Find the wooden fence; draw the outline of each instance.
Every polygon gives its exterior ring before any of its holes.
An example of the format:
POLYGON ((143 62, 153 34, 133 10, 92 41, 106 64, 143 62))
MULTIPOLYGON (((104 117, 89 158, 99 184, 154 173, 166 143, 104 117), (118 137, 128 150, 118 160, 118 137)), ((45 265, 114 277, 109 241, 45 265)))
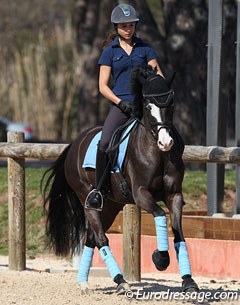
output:
MULTIPOLYGON (((56 159, 68 144, 50 144, 28 143, 19 143, 23 141, 23 133, 8 132, 8 143, 0 143, 0 157, 8 158, 8 191, 9 213, 9 268, 15 270, 24 270, 26 267, 26 249, 25 226, 25 158, 45 159, 56 159)), ((140 213, 138 208, 133 205, 127 205, 124 209, 123 213, 124 217, 123 223, 124 245, 124 262, 123 266, 125 275, 128 280, 139 280, 140 272, 140 244, 140 213)), ((190 146, 186 146, 183 155, 184 162, 191 162, 204 163, 208 162, 215 163, 229 163, 233 164, 240 163, 240 147, 218 147, 190 146)))

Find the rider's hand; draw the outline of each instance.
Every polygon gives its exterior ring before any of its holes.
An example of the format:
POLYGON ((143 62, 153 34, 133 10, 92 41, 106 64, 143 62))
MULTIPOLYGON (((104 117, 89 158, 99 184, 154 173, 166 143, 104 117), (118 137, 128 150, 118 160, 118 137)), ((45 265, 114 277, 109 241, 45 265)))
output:
POLYGON ((131 117, 132 113, 133 115, 134 109, 132 103, 131 103, 127 100, 121 100, 117 105, 117 106, 126 116, 131 117))

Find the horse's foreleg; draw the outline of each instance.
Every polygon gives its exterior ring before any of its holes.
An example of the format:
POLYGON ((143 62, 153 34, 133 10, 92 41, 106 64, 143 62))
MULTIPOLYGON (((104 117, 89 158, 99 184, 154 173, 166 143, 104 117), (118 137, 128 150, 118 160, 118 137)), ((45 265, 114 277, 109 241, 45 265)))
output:
POLYGON ((165 212, 159 205, 157 205, 151 193, 147 189, 143 187, 139 187, 134 193, 134 197, 137 204, 139 206, 149 213, 153 215, 156 230, 157 242, 157 246, 158 248, 154 251, 152 255, 152 259, 154 263, 156 268, 160 271, 166 270, 170 263, 170 258, 168 252, 169 249, 168 236, 167 220, 165 212))
POLYGON ((183 280, 183 291, 187 291, 191 290, 195 291, 199 290, 197 285, 192 278, 192 274, 189 257, 186 243, 183 235, 182 226, 181 219, 182 221, 182 214, 183 198, 182 193, 177 193, 169 195, 168 202, 170 203, 169 207, 170 209, 170 213, 172 228, 174 235, 174 245, 177 256, 177 258, 179 265, 180 273, 183 280))
POLYGON ((168 251, 169 249, 168 235, 167 220, 167 219, 165 215, 163 216, 155 216, 154 219, 156 231, 157 240, 157 244, 158 248, 153 252, 152 259, 157 269, 161 271, 166 270, 170 263, 170 259, 168 251))

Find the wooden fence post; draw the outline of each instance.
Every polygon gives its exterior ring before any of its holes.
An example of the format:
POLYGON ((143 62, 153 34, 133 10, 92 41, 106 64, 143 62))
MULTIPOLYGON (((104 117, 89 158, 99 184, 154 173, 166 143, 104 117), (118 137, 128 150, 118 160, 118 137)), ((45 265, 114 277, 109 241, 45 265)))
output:
POLYGON ((126 280, 131 281, 140 281, 141 277, 141 244, 140 240, 141 236, 141 209, 135 205, 131 204, 126 204, 123 209, 123 273, 126 280))
MULTIPOLYGON (((8 210, 9 232, 9 269, 21 271, 26 269, 26 249, 25 226, 25 159, 17 158, 8 158, 8 210)), ((8 132, 8 142, 13 143, 18 143, 24 141, 24 134, 15 132, 8 132)))

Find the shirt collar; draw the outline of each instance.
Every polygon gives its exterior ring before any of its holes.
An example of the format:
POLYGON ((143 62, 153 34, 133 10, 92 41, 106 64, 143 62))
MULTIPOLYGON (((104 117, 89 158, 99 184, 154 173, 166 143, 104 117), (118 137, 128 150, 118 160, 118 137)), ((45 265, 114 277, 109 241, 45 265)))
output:
MULTIPOLYGON (((115 37, 113 41, 111 42, 110 46, 115 47, 120 46, 119 43, 118 37, 115 37)), ((134 46, 141 43, 142 41, 141 39, 135 36, 133 38, 133 46, 134 46)))

